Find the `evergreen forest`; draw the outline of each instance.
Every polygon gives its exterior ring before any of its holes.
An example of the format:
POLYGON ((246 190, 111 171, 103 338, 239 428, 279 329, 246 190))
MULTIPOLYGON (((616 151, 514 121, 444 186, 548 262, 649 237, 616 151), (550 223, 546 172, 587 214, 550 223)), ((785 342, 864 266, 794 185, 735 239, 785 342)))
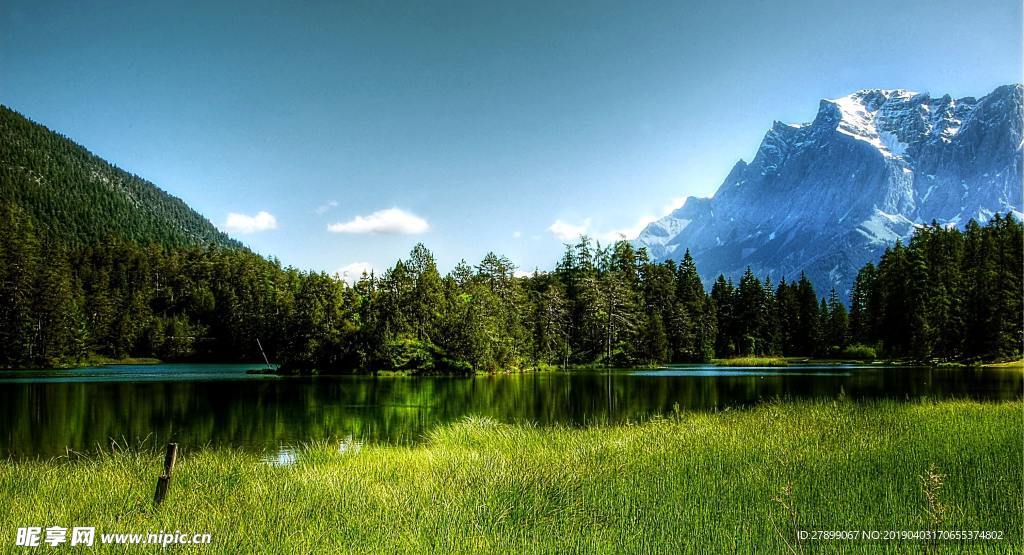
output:
POLYGON ((100 241, 66 242, 39 228, 32 214, 13 203, 0 206, 0 304, 0 367, 43 367, 80 363, 92 357, 153 357, 168 361, 262 361, 258 340, 271 360, 294 373, 358 373, 397 370, 420 374, 463 374, 584 365, 632 366, 746 356, 907 359, 917 361, 976 361, 1019 357, 1022 343, 1022 251, 1024 228, 1014 217, 996 215, 984 226, 972 221, 962 230, 934 225, 920 227, 907 244, 895 243, 879 260, 860 269, 847 306, 836 291, 818 292, 803 275, 775 283, 747 271, 736 283, 720 275, 707 291, 688 252, 681 261, 655 262, 625 241, 605 246, 583 237, 548 271, 520 277, 510 259, 491 253, 475 264, 463 262, 442 276, 430 251, 421 244, 383 273, 364 275, 352 285, 325 273, 303 272, 231 245, 142 243, 111 235, 100 241))

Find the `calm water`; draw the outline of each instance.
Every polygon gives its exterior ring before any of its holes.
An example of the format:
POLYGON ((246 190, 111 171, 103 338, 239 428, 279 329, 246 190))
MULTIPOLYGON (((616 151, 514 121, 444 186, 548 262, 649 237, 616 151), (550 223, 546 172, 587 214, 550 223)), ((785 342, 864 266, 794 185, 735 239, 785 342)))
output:
POLYGON ((109 445, 111 437, 123 443, 177 441, 190 448, 225 445, 273 453, 301 441, 352 437, 359 441, 415 442, 436 425, 471 415, 483 415, 509 422, 523 421, 577 425, 642 419, 671 411, 676 403, 684 410, 711 410, 750 405, 774 398, 879 398, 912 399, 923 397, 1005 400, 1022 398, 1024 375, 1019 369, 950 369, 859 367, 719 368, 708 366, 677 366, 658 370, 529 374, 470 378, 347 377, 289 378, 245 374, 253 365, 171 365, 119 366, 65 370, 0 371, 0 456, 52 456, 109 445))

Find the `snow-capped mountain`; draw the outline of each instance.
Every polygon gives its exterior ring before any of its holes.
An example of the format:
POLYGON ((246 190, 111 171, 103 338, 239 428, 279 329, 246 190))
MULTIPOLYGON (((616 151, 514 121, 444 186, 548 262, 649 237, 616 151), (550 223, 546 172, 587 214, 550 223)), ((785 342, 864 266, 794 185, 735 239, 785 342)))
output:
POLYGON ((1001 86, 983 98, 933 97, 904 90, 865 89, 835 100, 822 100, 813 123, 793 125, 776 122, 765 136, 752 162, 739 161, 712 198, 688 198, 682 207, 645 228, 635 241, 657 259, 678 258, 689 248, 705 281, 711 282, 720 272, 735 279, 749 266, 757 275, 791 279, 805 272, 821 293, 834 286, 845 298, 857 271, 866 262, 876 260, 888 245, 911 236, 914 226, 937 220, 940 224, 964 226, 972 217, 982 223, 998 212, 1022 216, 1022 85, 1001 86))

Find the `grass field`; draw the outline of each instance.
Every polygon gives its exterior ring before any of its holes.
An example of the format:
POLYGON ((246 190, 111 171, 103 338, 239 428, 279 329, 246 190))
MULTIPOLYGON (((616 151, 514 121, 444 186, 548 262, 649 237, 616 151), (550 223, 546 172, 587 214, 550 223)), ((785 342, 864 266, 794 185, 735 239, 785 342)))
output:
MULTIPOLYGON (((708 414, 684 414, 635 425, 578 429, 505 425, 474 418, 438 430, 416 447, 363 446, 334 442, 306 446, 288 466, 269 466, 257 455, 228 450, 182 451, 165 504, 155 510, 150 503, 163 455, 154 451, 132 451, 67 460, 0 463, 0 528, 5 550, 13 550, 18 526, 96 526, 98 533, 175 531, 213 534, 209 546, 169 546, 168 551, 220 553, 457 552, 776 553, 844 550, 849 552, 1022 551, 1024 402, 989 404, 971 402, 843 403, 772 403, 750 410, 708 414), (986 542, 817 542, 796 540, 796 530, 923 530, 1002 530, 1003 540, 986 542)), ((92 550, 125 552, 125 546, 96 546, 92 550)))

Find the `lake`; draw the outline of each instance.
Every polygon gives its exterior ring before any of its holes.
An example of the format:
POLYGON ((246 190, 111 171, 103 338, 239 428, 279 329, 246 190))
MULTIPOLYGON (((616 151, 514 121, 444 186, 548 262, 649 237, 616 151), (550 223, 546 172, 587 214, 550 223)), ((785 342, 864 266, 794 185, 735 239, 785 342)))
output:
POLYGON ((830 366, 793 366, 786 368, 728 368, 700 365, 672 366, 661 369, 557 372, 463 378, 359 377, 283 377, 247 374, 255 365, 164 364, 114 366, 58 370, 0 371, 0 457, 48 457, 109 446, 112 438, 123 445, 162 444, 172 439, 191 449, 217 445, 274 453, 300 442, 330 438, 406 444, 418 441, 433 427, 471 415, 488 416, 506 422, 577 425, 637 421, 674 410, 706 411, 749 406, 775 398, 835 398, 868 399, 969 398, 990 401, 1021 399, 1024 375, 1019 368, 937 368, 830 366))

